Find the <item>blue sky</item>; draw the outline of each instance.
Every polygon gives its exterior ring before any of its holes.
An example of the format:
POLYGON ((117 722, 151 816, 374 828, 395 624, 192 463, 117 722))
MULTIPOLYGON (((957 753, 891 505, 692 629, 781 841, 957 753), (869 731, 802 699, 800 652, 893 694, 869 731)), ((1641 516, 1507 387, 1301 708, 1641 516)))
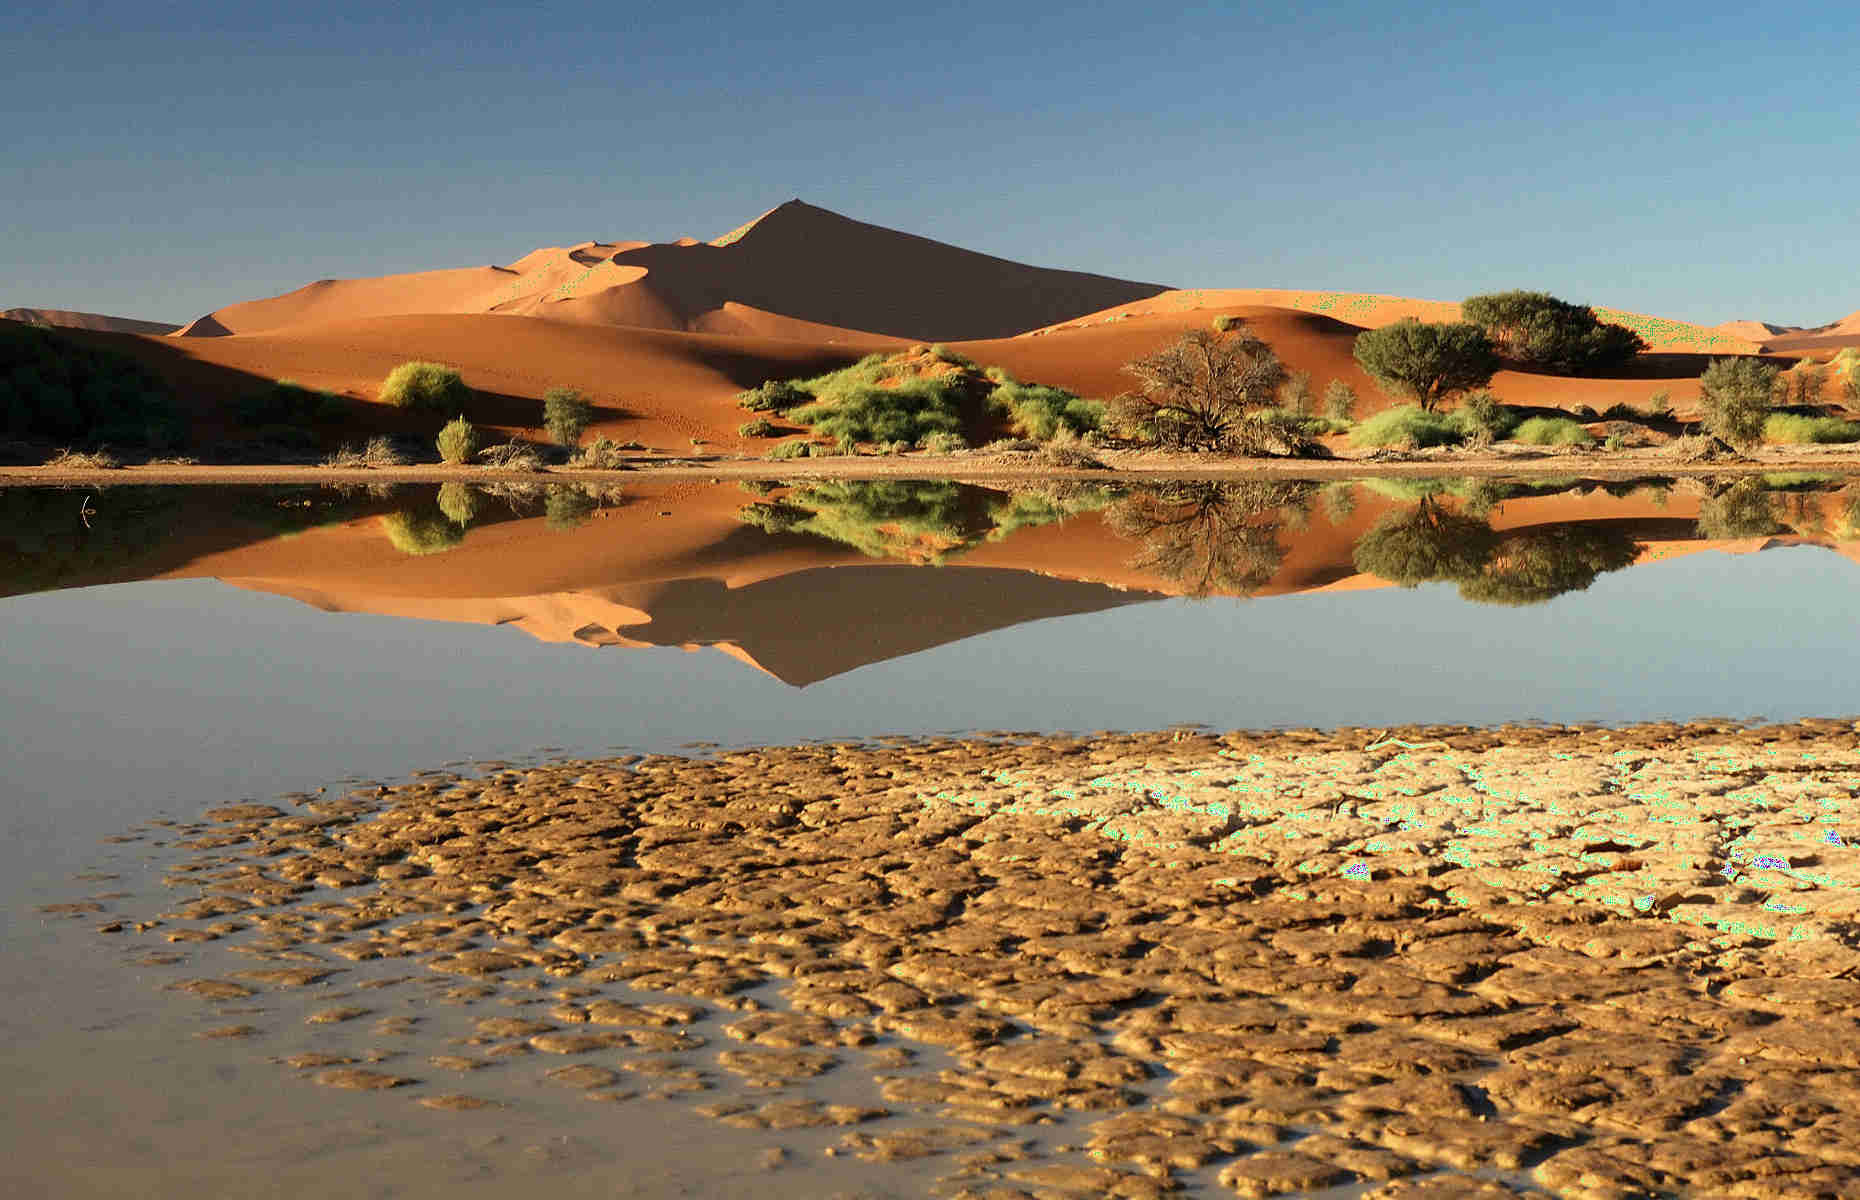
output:
POLYGON ((1 28, 0 306, 63 307, 174 321, 321 278, 509 261, 536 246, 597 239, 712 237, 793 196, 874 223, 1021 260, 1184 286, 1336 288, 1449 299, 1515 285, 1681 319, 1823 323, 1860 308, 1860 114, 1852 81, 1860 62, 1860 9, 1795 5, 1781 22, 1748 5, 1398 6, 1384 4, 1186 5, 1158 14, 1133 3, 884 5, 843 3, 499 6, 460 15, 439 4, 327 3, 285 19, 248 4, 107 1, 26 9, 1 28))

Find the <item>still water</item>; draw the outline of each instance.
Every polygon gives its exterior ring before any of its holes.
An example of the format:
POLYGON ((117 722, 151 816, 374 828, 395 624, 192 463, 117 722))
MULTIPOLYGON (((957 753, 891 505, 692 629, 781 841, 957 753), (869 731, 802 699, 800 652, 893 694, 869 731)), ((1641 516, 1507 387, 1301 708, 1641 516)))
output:
MULTIPOLYGON (((512 1153, 357 1105, 277 1090, 249 1055, 186 1047, 194 1010, 136 983, 78 922, 41 919, 33 906, 71 898, 74 874, 101 871, 123 893, 157 894, 146 844, 100 842, 153 819, 189 820, 216 804, 491 759, 985 729, 1091 731, 1196 724, 1224 727, 1838 715, 1860 712, 1855 483, 1830 477, 1509 485, 1460 481, 990 490, 935 483, 630 486, 624 489, 148 489, 0 491, 0 717, 0 923, 8 950, 0 1022, 12 1071, 1 1178, 17 1194, 316 1194, 331 1163, 395 1196, 539 1182, 558 1189, 611 1148, 612 1128, 580 1113, 516 1134, 512 1153), (431 1172, 439 1160, 477 1163, 472 1172, 431 1172)), ((637 1153, 648 1192, 756 1193, 753 1178, 690 1176, 685 1152, 715 1131, 666 1119, 637 1153)))

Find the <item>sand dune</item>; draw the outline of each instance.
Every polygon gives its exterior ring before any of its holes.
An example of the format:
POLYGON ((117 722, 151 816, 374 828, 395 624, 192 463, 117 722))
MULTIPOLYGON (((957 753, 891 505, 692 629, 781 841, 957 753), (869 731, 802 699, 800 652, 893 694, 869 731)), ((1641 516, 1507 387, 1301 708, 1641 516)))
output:
POLYGON ((847 218, 795 200, 708 244, 688 237, 671 243, 597 242, 535 250, 507 266, 472 267, 346 280, 323 280, 283 295, 219 308, 183 330, 181 337, 274 331, 298 325, 407 314, 496 313, 660 329, 738 332, 746 308, 804 324, 923 340, 1000 337, 1164 291, 1161 286, 1020 264, 847 218))
MULTIPOLYGON (((1211 317, 1232 308, 1263 306, 1294 309, 1329 316, 1360 327, 1373 328, 1411 317, 1426 322, 1458 321, 1461 304, 1368 293, 1253 288, 1249 289, 1189 289, 1169 291, 1144 300, 1113 306, 1070 321, 1058 323, 1058 328, 1107 324, 1141 315, 1193 312, 1211 317)), ((1598 305, 1592 306, 1600 319, 1629 326, 1640 334, 1654 353, 1756 353, 1756 343, 1715 329, 1598 305)), ((1053 333, 1055 326, 1029 331, 1030 337, 1053 333)))
MULTIPOLYGON (((1289 369, 1309 372, 1314 393, 1320 395, 1331 380, 1341 380, 1357 391, 1359 418, 1403 402, 1386 395, 1356 362, 1352 352, 1362 310, 1349 321, 1305 309, 1237 303, 1191 308, 1129 306, 1114 319, 1056 327, 1037 336, 958 344, 957 348, 979 362, 1004 366, 1018 377, 1065 387, 1088 396, 1105 397, 1130 389, 1133 380, 1121 370, 1127 361, 1158 348, 1188 329, 1204 329, 1215 314, 1238 316, 1271 345, 1289 369)), ((1702 357, 1671 354, 1647 357, 1629 378, 1577 379, 1507 370, 1495 374, 1490 390, 1511 405, 1565 408, 1584 403, 1600 412, 1615 403, 1644 404, 1655 391, 1667 391, 1670 403, 1687 412, 1698 400, 1698 374, 1706 364, 1702 357)), ((1403 315, 1428 315, 1427 308, 1399 312, 1401 304, 1422 305, 1430 302, 1392 302, 1372 315, 1393 321, 1403 315)))
POLYGON ((173 324, 78 311, 31 308, 11 308, 0 313, 0 319, 5 319, 72 329, 80 329, 105 332, 164 335, 181 328, 173 324))
POLYGON ((1781 325, 1753 320, 1734 320, 1711 326, 1712 330, 1733 338, 1758 343, 1764 342, 1775 336, 1800 332, 1802 327, 1781 325))

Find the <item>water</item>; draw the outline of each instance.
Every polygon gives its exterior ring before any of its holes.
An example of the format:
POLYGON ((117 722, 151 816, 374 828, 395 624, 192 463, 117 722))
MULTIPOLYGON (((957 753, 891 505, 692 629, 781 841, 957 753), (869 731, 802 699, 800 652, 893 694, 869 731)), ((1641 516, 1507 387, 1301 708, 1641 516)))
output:
MULTIPOLYGON (((150 843, 101 843, 151 819, 189 820, 215 804, 486 759, 987 729, 1083 731, 1196 723, 1219 727, 1836 715, 1860 712, 1860 653, 1850 618, 1860 594, 1846 479, 1503 488, 1488 484, 1262 485, 1158 492, 1048 489, 1016 495, 936 484, 827 485, 750 495, 731 485, 630 486, 624 491, 339 493, 307 488, 0 491, 0 717, 0 923, 8 949, 0 1027, 18 1083, 6 1099, 5 1175, 18 1194, 314 1194, 333 1168, 398 1195, 566 1185, 623 1140, 651 1194, 766 1191, 760 1176, 690 1166, 722 1134, 694 1118, 663 1112, 627 1133, 573 1105, 532 1126, 386 1117, 365 1099, 276 1086, 276 1070, 236 1046, 191 1042, 198 1006, 157 992, 76 921, 42 919, 32 907, 103 889, 154 897, 150 843), (1417 586, 1391 588, 1356 570, 1362 561, 1417 586)), ((853 1170, 843 1186, 887 1186, 853 1170)))

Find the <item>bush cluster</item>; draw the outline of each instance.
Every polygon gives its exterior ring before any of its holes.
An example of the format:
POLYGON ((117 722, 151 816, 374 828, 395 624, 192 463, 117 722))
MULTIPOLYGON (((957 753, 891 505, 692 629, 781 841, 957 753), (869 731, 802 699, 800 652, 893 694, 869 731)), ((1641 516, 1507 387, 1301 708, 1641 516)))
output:
POLYGON ((163 446, 179 441, 184 427, 165 385, 152 373, 125 355, 85 346, 53 329, 0 319, 0 430, 13 436, 163 446))
POLYGON ((1622 365, 1647 348, 1645 341, 1628 327, 1601 322, 1590 307, 1569 303, 1543 292, 1517 290, 1473 296, 1462 303, 1462 319, 1482 328, 1502 357, 1529 369, 1562 373, 1597 371, 1622 365))

